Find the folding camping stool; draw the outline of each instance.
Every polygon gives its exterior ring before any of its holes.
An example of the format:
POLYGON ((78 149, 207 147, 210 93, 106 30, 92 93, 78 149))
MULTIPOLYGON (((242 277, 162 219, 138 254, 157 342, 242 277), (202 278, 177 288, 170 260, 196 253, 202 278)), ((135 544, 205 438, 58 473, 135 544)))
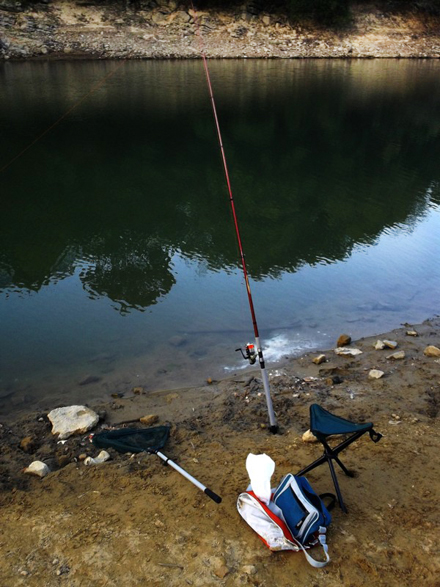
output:
POLYGON ((347 476, 353 477, 355 475, 345 467, 338 457, 338 454, 368 431, 372 441, 376 443, 382 438, 382 434, 376 432, 373 428, 373 423, 368 423, 358 424, 334 415, 321 407, 317 404, 310 405, 310 430, 318 440, 324 447, 324 454, 312 463, 296 474, 301 476, 327 461, 328 464, 341 510, 347 514, 347 509, 343 501, 341 493, 333 464, 334 459, 347 476), (327 441, 327 436, 349 434, 351 435, 335 447, 330 447, 327 441))

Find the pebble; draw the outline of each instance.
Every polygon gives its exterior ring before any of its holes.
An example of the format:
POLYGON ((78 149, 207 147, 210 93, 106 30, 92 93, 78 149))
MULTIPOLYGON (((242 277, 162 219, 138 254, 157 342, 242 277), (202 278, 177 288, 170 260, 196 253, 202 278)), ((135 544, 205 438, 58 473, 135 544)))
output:
POLYGON ((242 570, 245 574, 250 575, 254 575, 257 573, 257 569, 256 566, 252 565, 246 565, 242 567, 242 570))
POLYGON ((101 464, 110 459, 110 455, 107 451, 103 450, 98 454, 97 458, 88 457, 84 460, 84 464, 88 466, 97 464, 101 464))
POLYGON ((376 351, 377 350, 383 350, 385 348, 385 344, 384 341, 380 340, 377 340, 375 344, 373 345, 376 351))
POLYGON ((71 458, 67 455, 58 455, 56 459, 58 466, 63 467, 70 463, 71 462, 71 458))
POLYGON ((399 351, 397 352, 392 354, 386 357, 387 359, 396 360, 400 360, 405 358, 405 351, 399 351))
POLYGON ((370 379, 379 379, 384 376, 384 372, 380 370, 376 369, 372 369, 371 371, 370 369, 369 375, 368 375, 370 379))
POLYGON ((214 570, 214 574, 219 578, 222 579, 230 572, 229 568, 225 565, 221 565, 221 566, 217 568, 214 570))
POLYGON ((351 338, 350 336, 346 334, 341 334, 343 335, 340 335, 337 341, 337 347, 341 347, 349 345, 351 342, 351 338))
POLYGON ((385 347, 389 348, 393 350, 396 348, 397 348, 398 344, 396 341, 386 340, 381 341, 384 343, 385 347))
POLYGON ((318 365, 321 364, 326 361, 326 357, 325 354, 321 354, 312 359, 312 361, 313 363, 318 365))
POLYGON ((159 416, 155 414, 149 414, 151 415, 147 415, 140 418, 140 422, 143 424, 148 426, 153 424, 157 422, 159 420, 159 416))
POLYGON ((406 335, 409 336, 417 337, 418 335, 418 333, 414 330, 408 330, 407 332, 406 330, 406 335))
POLYGON ((429 357, 440 357, 440 349, 437 347, 433 345, 430 345, 426 347, 424 351, 424 354, 429 357))
POLYGON ((306 443, 314 443, 318 442, 318 440, 314 434, 309 430, 307 430, 302 436, 302 441, 306 443))
POLYGON ((143 393, 143 387, 134 387, 132 391, 133 391, 134 394, 138 395, 143 393))

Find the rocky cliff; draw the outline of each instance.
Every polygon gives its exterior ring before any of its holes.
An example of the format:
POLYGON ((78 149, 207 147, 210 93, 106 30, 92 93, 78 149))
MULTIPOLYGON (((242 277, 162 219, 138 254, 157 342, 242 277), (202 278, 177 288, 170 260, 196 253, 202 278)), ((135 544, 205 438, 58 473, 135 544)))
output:
POLYGON ((440 58, 440 22, 438 18, 416 11, 392 12, 367 4, 358 4, 352 7, 352 20, 345 28, 337 30, 290 22, 285 14, 265 11, 263 3, 250 2, 229 11, 198 11, 197 16, 187 5, 181 5, 175 0, 141 0, 137 2, 117 2, 93 0, 43 0, 39 3, 26 3, 19 0, 0 0, 0 59, 54 58, 200 58, 201 42, 197 30, 197 21, 207 56, 213 58, 334 58, 389 57, 440 58))

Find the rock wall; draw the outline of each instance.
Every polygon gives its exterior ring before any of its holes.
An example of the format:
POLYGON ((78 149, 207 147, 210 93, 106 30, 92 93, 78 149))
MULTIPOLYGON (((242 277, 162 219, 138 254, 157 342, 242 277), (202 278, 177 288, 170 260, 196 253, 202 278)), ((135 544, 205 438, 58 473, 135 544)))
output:
POLYGON ((386 12, 370 4, 354 6, 352 23, 343 30, 326 29, 289 22, 285 14, 265 11, 263 2, 249 2, 238 8, 227 11, 194 11, 174 0, 140 0, 134 3, 91 0, 43 0, 39 3, 26 3, 19 0, 0 0, 0 59, 58 58, 150 58, 155 59, 178 58, 199 58, 201 49, 200 31, 207 56, 213 58, 340 58, 379 57, 440 58, 440 23, 438 18, 415 12, 398 13, 386 12))

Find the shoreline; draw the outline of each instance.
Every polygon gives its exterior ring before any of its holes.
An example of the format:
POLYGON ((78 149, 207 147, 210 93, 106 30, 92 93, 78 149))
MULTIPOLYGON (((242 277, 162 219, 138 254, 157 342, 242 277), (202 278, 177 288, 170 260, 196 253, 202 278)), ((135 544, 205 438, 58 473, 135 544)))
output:
POLYGON ((352 19, 344 28, 324 28, 310 22, 292 22, 282 13, 271 12, 250 5, 223 10, 204 10, 195 12, 171 0, 135 5, 94 4, 90 3, 76 4, 66 0, 55 0, 51 3, 26 6, 6 0, 1 0, 0 8, 0 60, 85 59, 200 59, 201 41, 196 33, 196 19, 203 38, 203 47, 207 57, 214 59, 312 59, 407 58, 440 59, 440 18, 417 10, 391 10, 386 3, 376 5, 358 3, 352 6, 352 19))
MULTIPOLYGON (((440 316, 436 316, 418 325, 407 325, 381 335, 361 338, 349 345, 363 351, 356 357, 337 356, 332 349, 325 351, 328 360, 318 366, 311 361, 322 351, 310 352, 288 361, 271 380, 271 390, 281 434, 271 435, 267 429, 267 412, 257 371, 201 387, 138 394, 91 406, 103 417, 93 433, 107 426, 119 427, 150 413, 158 417, 158 424, 171 424, 171 436, 163 452, 223 498, 218 506, 153 455, 125 456, 110 450, 111 460, 101 465, 86 467, 79 459, 80 453, 95 457, 99 451, 88 440, 88 433, 73 437, 61 445, 51 434, 51 426, 44 413, 31 413, 14 423, 0 418, 0 502, 6 541, 0 541, 4 585, 58 585, 62 574, 69 586, 90 585, 103 586, 136 585, 148 578, 148 585, 255 585, 274 584, 287 586, 293 578, 303 584, 318 580, 323 587, 369 583, 386 586, 411 585, 417 580, 429 587, 435 586, 439 569, 434 554, 438 546, 436 495, 440 488, 440 466, 436 457, 440 448, 438 418, 440 411, 439 359, 424 355, 426 345, 440 346, 440 316), (358 473, 353 480, 337 472, 349 515, 335 508, 329 534, 331 563, 323 572, 311 568, 299 553, 270 553, 236 513, 235 502, 248 483, 244 460, 249 452, 269 454, 277 464, 273 482, 288 472, 295 472, 322 454, 317 445, 302 443, 301 436, 309 426, 308 410, 311 403, 318 403, 333 413, 357 421, 374 421, 375 429, 385 435, 378 445, 363 437, 344 453, 344 462, 358 473), (21 469, 36 459, 46 462, 53 471, 43 479, 22 474, 21 469), (394 340, 406 356, 401 360, 388 359, 392 349, 374 350, 374 341, 385 338, 394 340), (367 373, 374 368, 386 372, 382 379, 370 380, 367 373), (21 439, 31 437, 29 453, 19 448, 21 439), (418 337, 405 334, 414 328, 418 337)), ((320 467, 307 476, 317 492, 333 490, 327 467, 320 467)))

